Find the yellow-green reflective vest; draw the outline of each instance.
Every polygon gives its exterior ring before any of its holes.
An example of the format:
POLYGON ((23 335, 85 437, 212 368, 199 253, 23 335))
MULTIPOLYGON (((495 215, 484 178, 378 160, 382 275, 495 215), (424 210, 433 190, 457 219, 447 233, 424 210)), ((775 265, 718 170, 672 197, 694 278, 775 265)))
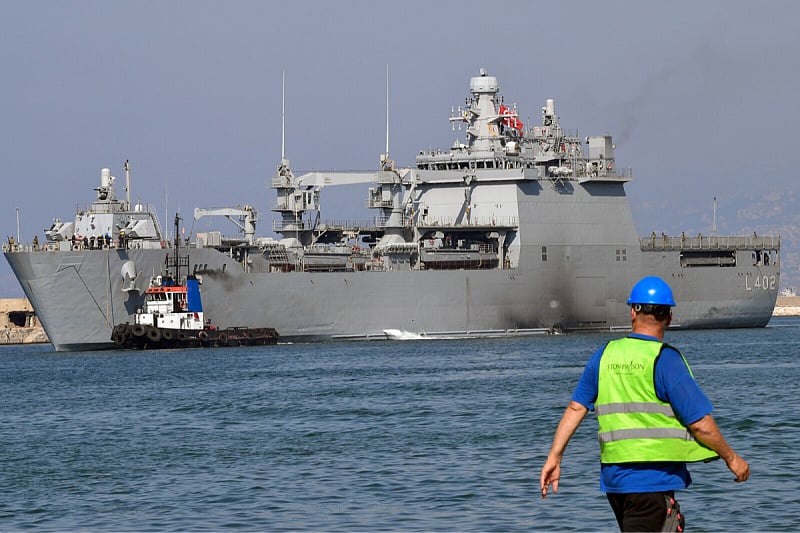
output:
MULTIPOLYGON (((696 441, 689 429, 680 422, 669 403, 661 401, 655 394, 655 364, 664 343, 628 337, 609 342, 602 355, 600 362, 598 392, 595 408, 599 426, 598 438, 601 450, 601 463, 608 464, 663 461, 688 462, 708 460, 717 457, 716 453, 696 441)), ((684 358, 684 362, 691 375, 691 370, 684 358)))

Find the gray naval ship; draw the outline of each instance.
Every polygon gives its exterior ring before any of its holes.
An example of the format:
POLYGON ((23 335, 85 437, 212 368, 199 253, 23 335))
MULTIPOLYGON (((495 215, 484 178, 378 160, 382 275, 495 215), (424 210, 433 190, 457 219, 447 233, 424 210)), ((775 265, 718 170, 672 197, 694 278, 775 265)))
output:
MULTIPOLYGON (((257 211, 253 206, 195 210, 194 217, 225 216, 239 228, 234 238, 210 230, 179 246, 188 270, 200 281, 205 313, 219 327, 274 327, 285 341, 352 339, 498 336, 630 328, 627 298, 631 286, 644 275, 658 275, 672 285, 678 305, 674 311, 673 328, 764 327, 769 320, 778 294, 780 237, 744 236, 636 234, 624 186, 633 178, 630 169, 618 167, 610 134, 582 138, 561 128, 553 100, 546 100, 540 125, 525 128, 514 105, 504 106, 497 78, 482 71, 470 80, 466 104, 451 109, 450 124, 465 128, 465 138, 448 149, 419 151, 414 168, 397 168, 386 152, 376 171, 359 173, 307 173, 295 177, 284 154, 271 184, 276 194, 272 231, 281 238, 256 237, 257 211), (324 222, 319 207, 322 187, 368 182, 367 205, 376 212, 373 220, 361 224, 324 222)), ((56 351, 110 348, 114 325, 132 321, 154 276, 178 259, 151 206, 130 204, 130 171, 125 163, 127 199, 117 198, 114 176, 104 168, 94 202, 66 223, 56 219, 42 244, 5 243, 5 255, 56 351)))

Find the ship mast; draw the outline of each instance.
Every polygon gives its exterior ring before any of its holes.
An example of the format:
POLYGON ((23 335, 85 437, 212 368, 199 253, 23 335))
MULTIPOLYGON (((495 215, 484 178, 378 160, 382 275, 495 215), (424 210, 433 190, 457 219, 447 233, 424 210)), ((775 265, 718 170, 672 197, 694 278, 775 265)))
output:
POLYGON ((179 271, 180 245, 180 239, 179 226, 181 218, 180 219, 179 213, 176 212, 174 220, 174 228, 175 258, 175 274, 174 278, 177 283, 180 279, 179 271))
POLYGON ((394 171, 394 162, 390 159, 389 146, 389 70, 389 66, 387 63, 386 70, 386 131, 385 152, 380 157, 380 162, 381 170, 388 171, 394 171))
POLYGON ((712 235, 716 235, 717 231, 716 222, 716 217, 717 199, 715 196, 713 199, 713 209, 712 230, 712 235))
POLYGON ((285 73, 282 77, 282 106, 281 161, 277 169, 277 175, 273 177, 272 188, 276 189, 277 197, 276 207, 271 209, 281 214, 281 221, 272 228, 278 233, 286 235, 293 232, 297 240, 305 241, 307 233, 317 225, 319 221, 319 202, 321 185, 305 183, 303 178, 295 179, 290 167, 290 163, 285 154, 285 73), (305 214, 309 212, 316 215, 313 220, 306 220, 305 214))
POLYGON ((281 139, 281 162, 283 163, 285 160, 285 72, 282 72, 282 111, 281 116, 282 116, 281 139))
POLYGON ((126 183, 125 187, 126 193, 126 208, 125 206, 126 211, 131 211, 131 205, 130 182, 130 169, 129 160, 126 160, 123 167, 125 172, 126 178, 126 183))
POLYGON ((174 268, 174 281, 178 284, 185 284, 190 275, 189 266, 189 256, 187 255, 183 257, 180 256, 180 246, 181 234, 179 230, 179 226, 182 219, 177 211, 174 220, 174 230, 175 234, 174 239, 175 254, 173 259, 167 261, 166 269, 168 274, 171 267, 174 268), (186 276, 181 281, 180 272, 180 267, 184 266, 186 267, 186 276))
POLYGON ((389 66, 387 63, 386 70, 386 141, 385 150, 386 158, 389 159, 389 66))

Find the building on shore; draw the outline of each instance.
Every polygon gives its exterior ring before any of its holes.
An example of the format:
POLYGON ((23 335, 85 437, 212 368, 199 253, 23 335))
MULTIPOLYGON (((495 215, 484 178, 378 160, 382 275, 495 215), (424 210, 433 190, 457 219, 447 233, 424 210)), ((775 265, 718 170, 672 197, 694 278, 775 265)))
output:
POLYGON ((49 341, 35 314, 29 301, 25 298, 13 298, 11 299, 0 299, 0 344, 16 344, 45 343, 49 341))

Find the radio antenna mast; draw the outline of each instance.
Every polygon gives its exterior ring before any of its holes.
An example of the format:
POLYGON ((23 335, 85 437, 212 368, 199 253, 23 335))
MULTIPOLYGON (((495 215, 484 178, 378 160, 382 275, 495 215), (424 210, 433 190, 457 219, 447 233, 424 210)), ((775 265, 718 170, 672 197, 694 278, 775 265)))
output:
POLYGON ((389 156, 389 66, 387 63, 386 68, 386 147, 385 151, 387 159, 389 156))
POLYGON ((380 157, 381 169, 385 171, 392 170, 394 169, 394 164, 389 155, 389 66, 387 63, 386 68, 386 137, 385 152, 380 157))
POLYGON ((285 160, 285 70, 282 74, 282 112, 281 147, 281 161, 285 160))
POLYGON ((716 235, 717 231, 716 222, 716 217, 717 199, 715 196, 713 199, 713 208, 712 229, 712 235, 716 235))
POLYGON ((126 208, 129 212, 131 209, 131 205, 130 182, 130 167, 129 160, 126 159, 123 168, 125 172, 126 178, 126 183, 125 187, 126 193, 126 208))

